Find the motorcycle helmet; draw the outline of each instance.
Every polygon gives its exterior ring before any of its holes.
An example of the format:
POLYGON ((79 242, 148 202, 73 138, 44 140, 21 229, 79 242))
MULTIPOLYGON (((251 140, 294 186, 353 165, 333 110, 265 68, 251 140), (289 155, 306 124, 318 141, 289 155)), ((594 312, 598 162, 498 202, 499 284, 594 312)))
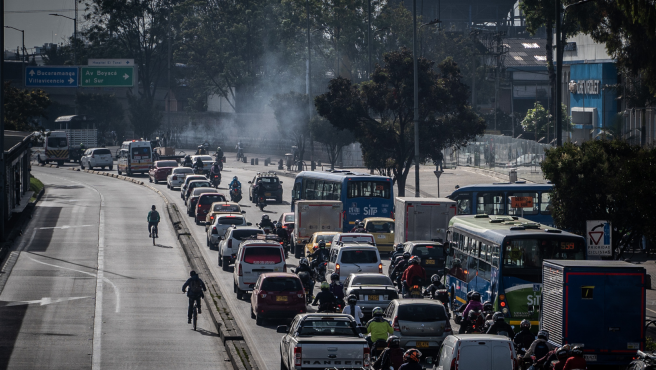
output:
POLYGON ((542 339, 547 340, 549 339, 549 333, 548 331, 543 329, 544 330, 539 330, 537 334, 537 337, 542 339))
POLYGON ((269 216, 267 215, 263 215, 262 218, 262 220, 269 220, 269 216))
POLYGON ((324 240, 320 240, 322 241, 319 241, 318 246, 320 248, 325 248, 326 246, 326 244, 324 240))
POLYGON ((530 329, 531 325, 530 321, 526 319, 525 319, 521 321, 520 325, 520 329, 530 329))
POLYGON ((472 310, 469 311, 468 318, 472 324, 480 315, 480 311, 472 309, 472 310))
POLYGON ((419 264, 420 262, 420 258, 417 256, 412 256, 411 260, 410 261, 411 264, 416 264, 414 263, 419 264))
POLYGON ((475 291, 474 291, 471 296, 472 300, 479 302, 480 302, 481 298, 480 293, 475 291))
POLYGON ((332 273, 330 278, 332 282, 333 281, 339 281, 340 277, 339 274, 335 273, 332 273))
POLYGON ((372 315, 375 316, 382 316, 383 314, 383 312, 382 308, 378 307, 375 307, 372 311, 372 315))
POLYGON ((326 290, 330 288, 330 287, 329 283, 328 283, 324 281, 325 282, 322 282, 321 286, 320 286, 322 290, 326 289, 326 290))
POLYGON ((190 277, 196 276, 198 274, 193 270, 191 271, 190 272, 190 277))
POLYGON ((496 322, 501 322, 505 321, 505 320, 504 316, 502 312, 496 312, 493 316, 493 321, 496 322))
POLYGON ((422 353, 416 349, 413 348, 406 351, 403 356, 403 361, 406 362, 412 361, 415 362, 419 362, 422 355, 422 353))
POLYGON ((363 222, 359 222, 358 224, 358 228, 364 228, 364 226, 365 226, 363 222))
POLYGON ((453 263, 453 267, 461 267, 461 260, 457 258, 455 259, 454 259, 453 263))
POLYGON ((360 220, 358 219, 355 220, 355 225, 358 226, 359 226, 360 222, 360 220))
POLYGON ((583 355, 583 351, 581 347, 579 346, 574 346, 571 350, 571 354, 576 357, 582 357, 583 355))
POLYGON ((404 248, 402 243, 400 243, 396 245, 396 251, 400 253, 401 251, 402 253, 404 248))
POLYGON ((393 335, 389 337, 388 336, 387 344, 389 348, 399 348, 400 346, 400 341, 399 337, 393 335))
POLYGON ((190 155, 187 155, 183 158, 186 160, 191 159, 190 155))
POLYGON ((472 296, 474 292, 475 291, 469 291, 467 294, 467 300, 468 302, 472 300, 472 296))
POLYGON ((565 359, 569 356, 570 352, 569 348, 565 348, 564 346, 562 347, 561 347, 557 350, 556 354, 559 360, 565 359))
POLYGON ((483 303, 483 310, 487 312, 493 310, 493 304, 489 301, 487 301, 483 303))
POLYGON ((299 264, 302 265, 307 265, 305 266, 309 265, 308 259, 305 257, 304 257, 300 259, 299 264))
POLYGON ((237 181, 239 179, 237 178, 239 177, 235 176, 234 175, 233 180, 237 181))
POLYGON ((404 253, 403 254, 403 259, 407 260, 405 261, 409 260, 411 256, 410 253, 406 252, 404 253))
POLYGON ((354 294, 350 294, 347 299, 348 304, 353 304, 357 303, 357 296, 354 294))
POLYGON ((438 283, 440 279, 440 276, 437 274, 435 274, 431 276, 431 282, 434 283, 438 283))

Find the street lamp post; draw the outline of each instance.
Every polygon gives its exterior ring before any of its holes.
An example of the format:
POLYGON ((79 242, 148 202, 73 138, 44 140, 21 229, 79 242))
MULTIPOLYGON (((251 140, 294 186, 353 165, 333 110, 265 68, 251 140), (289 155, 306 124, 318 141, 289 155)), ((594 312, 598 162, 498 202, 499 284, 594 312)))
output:
POLYGON ((25 62, 25 49, 24 34, 24 30, 21 30, 14 27, 9 26, 5 26, 5 28, 13 29, 22 33, 22 60, 24 64, 25 62))
POLYGON ((55 16, 66 18, 73 21, 74 23, 74 39, 73 43, 74 61, 73 65, 77 65, 76 51, 77 47, 76 45, 77 37, 77 0, 75 3, 76 8, 75 13, 75 18, 70 17, 63 15, 55 13, 51 13, 48 15, 55 16))
POLYGON ((417 23, 416 4, 416 0, 413 0, 413 60, 414 100, 414 115, 413 119, 414 125, 414 143, 415 177, 415 197, 420 197, 419 165, 419 129, 418 124, 419 119, 418 96, 418 77, 417 54, 417 23))

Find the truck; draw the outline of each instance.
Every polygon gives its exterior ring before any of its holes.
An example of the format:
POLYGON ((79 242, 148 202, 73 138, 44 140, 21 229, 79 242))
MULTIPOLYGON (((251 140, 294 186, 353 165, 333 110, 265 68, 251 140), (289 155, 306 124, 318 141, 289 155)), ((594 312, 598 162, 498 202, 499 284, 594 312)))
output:
POLYGON ((343 213, 343 205, 341 201, 307 200, 297 200, 294 211, 296 223, 293 231, 291 244, 294 249, 295 258, 299 258, 304 254, 305 246, 309 241, 315 232, 319 232, 342 231, 344 214, 343 213))
POLYGON ((277 327, 277 332, 284 334, 280 343, 281 369, 295 370, 306 369, 366 369, 370 368, 370 349, 365 339, 361 336, 354 319, 350 315, 342 314, 312 314, 298 314, 289 326, 283 325, 277 327))
POLYGON ((442 242, 446 241, 446 232, 451 218, 456 215, 456 201, 445 198, 395 197, 395 213, 394 245, 408 241, 433 241, 442 242))
POLYGON ((83 152, 80 145, 83 144, 86 149, 94 148, 98 146, 98 133, 93 118, 82 115, 71 115, 69 116, 61 116, 56 119, 54 123, 59 123, 60 129, 65 132, 68 140, 69 148, 69 160, 73 162, 79 162, 83 152))
POLYGON ((549 341, 557 347, 567 344, 581 346, 588 365, 629 365, 638 350, 645 350, 646 281, 647 277, 644 267, 620 261, 584 260, 543 260, 543 280, 542 303, 540 307, 540 328, 550 331, 549 341))

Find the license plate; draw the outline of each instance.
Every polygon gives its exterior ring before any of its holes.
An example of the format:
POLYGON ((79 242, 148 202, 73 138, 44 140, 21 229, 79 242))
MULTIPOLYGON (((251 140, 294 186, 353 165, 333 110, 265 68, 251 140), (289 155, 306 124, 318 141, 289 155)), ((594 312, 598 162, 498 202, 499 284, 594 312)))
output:
POLYGON ((265 196, 271 196, 271 193, 265 193, 265 196))
POLYGON ((276 296, 276 301, 280 302, 281 301, 288 301, 288 297, 286 296, 276 296))
POLYGON ((378 237, 380 239, 385 239, 386 237, 386 235, 384 234, 379 234, 378 237))
POLYGON ((587 361, 589 361, 596 362, 597 360, 597 355, 584 355, 584 359, 587 361))
POLYGON ((368 300, 371 301, 378 301, 379 299, 379 295, 368 295, 368 300))
POLYGON ((416 347, 419 348, 428 348, 429 346, 429 342, 425 341, 420 341, 416 342, 416 347))
POLYGON ((426 264, 433 265, 435 264, 435 260, 426 260, 426 262, 425 260, 426 264))

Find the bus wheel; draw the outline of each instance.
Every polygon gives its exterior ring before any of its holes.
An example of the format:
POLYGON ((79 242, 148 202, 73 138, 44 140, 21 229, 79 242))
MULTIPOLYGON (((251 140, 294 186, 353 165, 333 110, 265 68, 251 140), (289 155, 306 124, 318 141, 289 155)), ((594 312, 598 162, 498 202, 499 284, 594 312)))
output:
POLYGON ((118 175, 122 175, 122 174, 121 170, 117 168, 117 171, 118 175))
POLYGON ((58 161, 57 163, 59 167, 60 165, 60 167, 64 165, 64 161, 58 161))

